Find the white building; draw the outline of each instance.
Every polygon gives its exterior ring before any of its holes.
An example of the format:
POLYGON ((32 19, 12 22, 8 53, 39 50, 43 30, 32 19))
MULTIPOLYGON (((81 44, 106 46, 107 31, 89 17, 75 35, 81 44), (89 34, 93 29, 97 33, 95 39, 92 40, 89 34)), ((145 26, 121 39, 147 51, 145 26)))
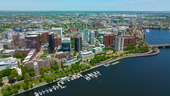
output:
POLYGON ((0 71, 6 69, 13 68, 14 67, 18 68, 18 63, 16 59, 17 58, 10 57, 8 58, 6 58, 0 59, 0 71))
POLYGON ((123 47, 124 43, 124 38, 121 36, 116 36, 115 39, 114 43, 115 49, 116 51, 120 51, 123 50, 124 45, 123 47))
POLYGON ((92 45, 94 45, 95 34, 94 31, 90 31, 90 38, 89 43, 92 45))
POLYGON ((62 36, 62 28, 52 28, 51 31, 58 34, 56 35, 58 36, 62 36))
POLYGON ((81 58, 82 61, 89 59, 94 58, 94 53, 90 50, 84 50, 82 51, 81 51, 77 54, 79 54, 78 57, 81 58))

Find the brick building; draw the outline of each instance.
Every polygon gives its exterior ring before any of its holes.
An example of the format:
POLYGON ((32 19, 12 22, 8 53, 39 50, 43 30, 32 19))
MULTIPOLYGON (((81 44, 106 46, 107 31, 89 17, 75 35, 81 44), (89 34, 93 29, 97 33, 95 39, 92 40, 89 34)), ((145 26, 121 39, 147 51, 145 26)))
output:
POLYGON ((78 28, 70 28, 70 30, 71 32, 76 31, 78 31, 78 28))
POLYGON ((40 75, 39 70, 43 68, 47 68, 52 67, 51 64, 52 62, 56 62, 54 63, 58 64, 60 70, 61 68, 61 61, 60 60, 58 61, 53 60, 55 59, 50 58, 45 60, 40 59, 42 60, 33 60, 25 63, 24 66, 25 64, 28 68, 29 69, 31 68, 35 71, 35 75, 40 75))
POLYGON ((55 54, 55 58, 60 58, 58 59, 65 57, 67 55, 71 55, 71 53, 66 51, 67 52, 60 51, 62 52, 57 52, 59 53, 55 54))
POLYGON ((40 35, 29 35, 25 37, 26 47, 26 48, 35 49, 39 52, 40 50, 40 35))
POLYGON ((115 35, 113 34, 105 34, 104 36, 103 43, 105 46, 109 46, 110 44, 110 46, 114 45, 114 41, 115 35))
POLYGON ((42 32, 43 44, 49 43, 48 42, 48 32, 44 32, 43 34, 42 32))
POLYGON ((24 48, 23 47, 25 48, 26 46, 25 39, 21 39, 20 38, 19 43, 18 47, 24 48))
POLYGON ((54 39, 55 47, 59 47, 57 46, 61 45, 61 37, 55 37, 54 39))
POLYGON ((124 36, 124 45, 135 45, 136 43, 136 37, 134 36, 124 36))
POLYGON ((13 44, 16 46, 20 45, 19 44, 19 40, 18 35, 14 35, 12 36, 13 40, 13 44))

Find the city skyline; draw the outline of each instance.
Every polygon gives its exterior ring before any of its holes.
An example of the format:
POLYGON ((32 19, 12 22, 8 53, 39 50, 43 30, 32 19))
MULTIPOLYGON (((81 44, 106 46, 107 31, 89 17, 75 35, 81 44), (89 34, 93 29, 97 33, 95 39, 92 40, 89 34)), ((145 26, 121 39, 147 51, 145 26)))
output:
POLYGON ((22 0, 4 0, 6 1, 1 1, 0 11, 170 11, 170 6, 168 6, 170 3, 168 0, 160 0, 162 1, 156 0, 137 0, 139 1, 133 0, 127 0, 129 1, 123 0, 113 0, 115 1, 109 0, 104 1, 102 0, 92 0, 94 1, 86 0, 87 1, 71 0, 73 1, 67 0, 58 1, 52 0, 35 0, 37 1, 29 0, 30 1, 22 0), (8 5, 10 6, 7 6, 8 5))

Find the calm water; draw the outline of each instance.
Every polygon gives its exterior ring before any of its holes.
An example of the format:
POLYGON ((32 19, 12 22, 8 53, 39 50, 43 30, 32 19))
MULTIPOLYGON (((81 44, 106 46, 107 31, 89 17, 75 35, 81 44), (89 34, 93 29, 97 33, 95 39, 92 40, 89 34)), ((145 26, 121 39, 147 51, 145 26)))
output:
MULTIPOLYGON (((51 93, 46 94, 46 96, 98 96, 170 96, 170 58, 169 60, 170 54, 170 49, 160 49, 160 54, 155 56, 149 57, 132 58, 120 60, 120 63, 116 65, 105 68, 103 66, 90 71, 92 72, 96 70, 99 70, 102 75, 97 79, 92 79, 91 81, 87 81, 83 78, 81 78, 77 80, 69 82, 64 84, 68 87, 64 89, 60 89, 51 93)), ((17 96, 34 96, 33 92, 36 91, 44 90, 45 88, 52 87, 52 84, 24 93, 17 96)))
POLYGON ((149 29, 150 30, 149 34, 148 32, 145 32, 145 38, 146 42, 148 42, 150 44, 170 44, 170 31, 168 30, 161 30, 163 31, 159 30, 155 30, 149 29))

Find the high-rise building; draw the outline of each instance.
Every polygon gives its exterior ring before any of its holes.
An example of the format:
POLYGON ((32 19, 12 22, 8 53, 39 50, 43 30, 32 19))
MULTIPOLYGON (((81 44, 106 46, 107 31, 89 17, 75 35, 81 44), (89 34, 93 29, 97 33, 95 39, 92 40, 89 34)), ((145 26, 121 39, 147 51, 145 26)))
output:
POLYGON ((80 31, 82 34, 82 38, 84 41, 88 41, 88 30, 80 30, 80 31))
POLYGON ((27 35, 25 38, 26 48, 32 49, 36 49, 39 53, 40 49, 40 36, 38 35, 27 35))
POLYGON ((77 33, 74 35, 74 39, 75 51, 77 51, 78 52, 82 50, 82 37, 81 33, 77 33))
POLYGON ((94 31, 90 31, 90 38, 89 43, 92 45, 94 45, 95 34, 94 31))
POLYGON ((61 37, 54 37, 55 47, 59 47, 57 46, 61 45, 61 37))
POLYGON ((55 33, 57 33, 58 38, 59 37, 62 36, 62 28, 52 28, 51 31, 55 33))
POLYGON ((42 35, 43 40, 43 44, 49 43, 48 42, 48 32, 43 32, 42 35))
POLYGON ((51 31, 48 35, 49 46, 47 47, 50 49, 48 49, 50 53, 54 51, 55 46, 54 43, 55 45, 54 40, 54 33, 52 32, 51 31))
POLYGON ((13 40, 13 44, 16 46, 20 45, 19 44, 19 40, 18 35, 14 35, 12 36, 13 40))
POLYGON ((62 37, 61 46, 61 51, 71 51, 71 41, 69 37, 64 37, 63 39, 62 37))
POLYGON ((115 36, 114 34, 106 34, 104 35, 103 44, 106 46, 112 46, 114 44, 114 40, 115 36))
POLYGON ((124 44, 124 40, 123 36, 116 36, 115 39, 114 46, 116 51, 120 51, 123 50, 124 44))

